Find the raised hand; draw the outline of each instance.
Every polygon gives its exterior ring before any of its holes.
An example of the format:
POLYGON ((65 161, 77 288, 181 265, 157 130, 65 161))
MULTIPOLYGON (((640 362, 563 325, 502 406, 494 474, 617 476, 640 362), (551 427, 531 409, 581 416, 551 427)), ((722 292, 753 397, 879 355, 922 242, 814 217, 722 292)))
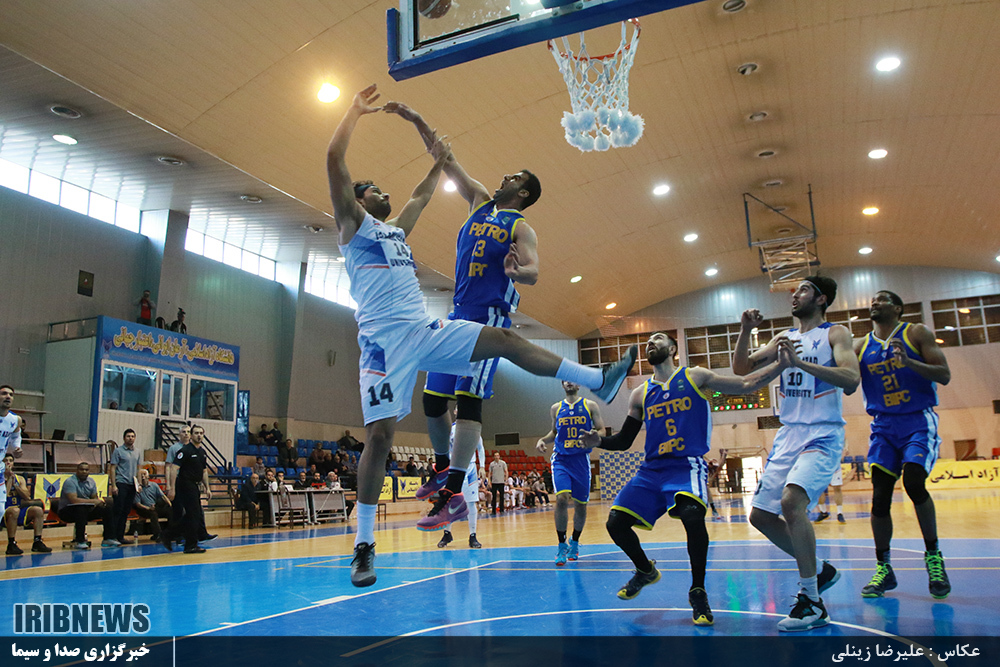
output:
POLYGON ((783 336, 777 339, 778 358, 783 368, 797 367, 801 361, 798 355, 800 345, 799 341, 795 341, 783 336))
POLYGON ((763 322, 765 320, 758 309, 749 309, 744 311, 741 317, 741 324, 743 328, 747 330, 759 327, 763 322))
POLYGON ((547 453, 547 448, 546 444, 543 439, 539 439, 536 443, 536 450, 542 453, 547 453))
POLYGON ((446 135, 439 138, 435 139, 429 150, 436 162, 444 163, 453 158, 450 144, 446 142, 447 136, 446 135))
POLYGON ((903 366, 907 366, 910 360, 908 353, 904 344, 901 340, 894 338, 890 340, 890 348, 892 356, 897 357, 903 366))
POLYGON ((597 430, 589 430, 580 434, 580 440, 587 448, 595 448, 600 446, 601 442, 601 436, 597 430))
POLYGON ((381 110, 384 107, 376 106, 373 103, 381 96, 377 91, 377 84, 372 84, 363 90, 357 93, 354 98, 352 103, 353 107, 363 114, 373 113, 381 110))
POLYGON ((392 113, 398 115, 405 120, 412 122, 416 120, 418 114, 404 103, 393 101, 389 101, 383 106, 383 110, 387 113, 392 113))

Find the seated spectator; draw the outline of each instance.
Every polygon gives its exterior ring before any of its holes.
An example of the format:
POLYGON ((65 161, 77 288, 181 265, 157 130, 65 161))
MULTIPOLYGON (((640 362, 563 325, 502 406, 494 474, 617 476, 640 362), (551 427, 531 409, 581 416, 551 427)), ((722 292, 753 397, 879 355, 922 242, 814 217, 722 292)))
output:
POLYGON ((279 428, 279 422, 275 421, 273 424, 273 428, 270 432, 270 438, 267 444, 278 447, 284 439, 283 433, 279 428))
POLYGON ((338 446, 340 449, 361 452, 365 444, 360 442, 352 436, 350 430, 345 430, 343 437, 337 441, 338 446))
POLYGON ((270 431, 268 428, 266 423, 262 423, 260 429, 256 435, 257 440, 257 444, 265 444, 267 439, 270 435, 270 431))
POLYGON ((284 444, 278 447, 277 462, 278 467, 283 468, 297 467, 298 453, 291 439, 287 439, 284 444))
POLYGON ((332 470, 327 473, 325 485, 326 485, 326 488, 336 490, 342 490, 342 488, 338 477, 336 473, 332 470))
POLYGON ((410 476, 414 477, 417 476, 417 468, 412 455, 410 455, 404 469, 404 473, 406 476, 410 476))
POLYGON ((151 482, 148 469, 142 467, 139 471, 139 478, 140 488, 134 499, 133 506, 141 521, 150 520, 151 534, 152 541, 159 542, 161 533, 160 524, 160 518, 168 518, 172 515, 171 503, 156 483, 151 482))
POLYGON ((540 476, 533 472, 534 477, 530 479, 529 484, 531 490, 539 504, 551 505, 550 499, 540 476))
POLYGON ((147 411, 146 407, 141 402, 137 402, 134 406, 132 411, 136 413, 146 413, 147 411))
POLYGON ((326 457, 326 451, 324 450, 322 442, 316 442, 313 450, 309 455, 307 462, 307 466, 310 466, 310 477, 314 465, 317 470, 319 466, 323 465, 326 457))
POLYGON ((257 456, 255 462, 255 463, 252 467, 252 472, 257 474, 260 477, 264 475, 266 470, 262 457, 257 456))
POLYGON ((323 475, 328 472, 334 469, 333 456, 332 452, 326 450, 323 461, 318 467, 319 472, 323 475))
POLYGON ((279 471, 275 474, 277 486, 278 493, 283 493, 287 491, 287 485, 284 471, 279 471))
POLYGON ((325 486, 323 479, 320 472, 314 471, 311 480, 311 486, 314 488, 324 488, 325 486))
POLYGON ((109 404, 107 409, 112 410, 117 410, 119 409, 119 405, 117 401, 112 400, 109 404))
POLYGON ((297 490, 301 490, 310 488, 310 483, 306 471, 300 471, 297 479, 293 485, 293 489, 297 490))
POLYGON ((177 314, 177 319, 170 324, 170 331, 186 334, 187 330, 185 319, 186 314, 184 310, 179 308, 177 314))
POLYGON ((38 553, 48 553, 52 551, 42 540, 42 533, 44 522, 44 511, 42 501, 33 499, 29 493, 25 478, 14 473, 14 455, 9 453, 4 456, 5 470, 6 504, 4 514, 4 520, 8 535, 7 555, 20 555, 24 552, 15 542, 17 526, 30 527, 34 529, 34 540, 31 551, 38 553))
POLYGON ((86 525, 88 521, 101 519, 103 526, 103 546, 116 546, 120 544, 113 537, 114 528, 113 524, 111 504, 98 495, 96 483, 89 478, 90 468, 89 463, 81 462, 77 467, 76 474, 64 481, 58 505, 58 516, 63 522, 74 525, 74 536, 73 549, 89 549, 90 545, 86 540, 86 525))
POLYGON ((260 479, 258 473, 252 473, 240 489, 236 501, 236 509, 247 511, 249 527, 254 529, 257 524, 260 507, 257 497, 257 490, 260 479))
POLYGON ((310 481, 310 484, 314 476, 319 475, 322 477, 322 474, 316 465, 310 465, 308 469, 306 470, 307 476, 310 481))
POLYGON ((486 475, 482 473, 479 477, 479 501, 484 507, 490 505, 492 502, 493 493, 490 486, 486 482, 486 475))

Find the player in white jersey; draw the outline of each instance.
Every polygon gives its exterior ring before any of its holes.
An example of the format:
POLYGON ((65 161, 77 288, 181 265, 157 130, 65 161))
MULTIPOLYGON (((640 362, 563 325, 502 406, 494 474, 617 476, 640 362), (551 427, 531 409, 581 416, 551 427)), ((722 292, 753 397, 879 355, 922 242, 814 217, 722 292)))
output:
POLYGON ((10 411, 15 393, 14 389, 9 385, 1 385, 0 390, 0 508, 4 507, 7 499, 6 492, 5 475, 6 467, 2 458, 9 452, 16 458, 20 458, 23 453, 21 446, 21 422, 19 416, 10 411))
MULTIPOLYGON (((485 465, 486 456, 482 438, 480 437, 477 444, 477 457, 474 457, 467 469, 463 481, 462 494, 468 507, 469 539, 469 547, 475 549, 483 548, 477 538, 477 529, 478 511, 476 503, 479 499, 479 482, 478 469, 480 465, 485 465)), ((445 528, 442 538, 437 544, 438 548, 444 548, 454 540, 451 531, 451 523, 445 528)), ((457 416, 454 411, 450 411, 453 422, 450 437, 450 453, 454 450, 457 416)))
POLYGON ((760 312, 754 309, 744 311, 733 361, 733 371, 742 376, 764 364, 780 359, 786 369, 781 373, 781 424, 752 503, 750 523, 778 547, 796 559, 801 585, 792 612, 777 625, 780 631, 802 631, 826 625, 830 618, 819 595, 839 579, 839 573, 826 561, 817 575, 815 532, 807 514, 828 486, 841 461, 844 445, 844 421, 841 408, 843 391, 853 393, 861 382, 858 358, 853 354, 851 333, 844 327, 826 322, 825 311, 836 295, 837 283, 828 277, 812 276, 802 281, 792 295, 792 316, 798 320, 798 327, 778 335, 753 354, 749 354, 750 332, 764 322, 760 312))
MULTIPOLYGON (((475 362, 496 357, 505 358, 532 374, 572 381, 590 389, 603 401, 612 401, 639 352, 635 345, 623 359, 600 369, 587 367, 561 358, 509 331, 463 320, 432 320, 425 312, 411 251, 406 239, 433 193, 451 149, 440 139, 430 149, 435 162, 397 217, 390 219, 391 207, 388 194, 371 182, 352 182, 346 163, 346 151, 359 118, 380 111, 375 84, 358 93, 334 134, 327 152, 327 169, 340 247, 350 281, 351 296, 357 303, 355 316, 359 326, 360 384, 367 443, 358 466, 358 527, 350 576, 354 586, 370 586, 376 582, 374 567, 374 536, 375 514, 384 476, 384 462, 391 448, 396 421, 408 415, 418 369, 462 376, 470 375, 475 362)), ((448 498, 443 494, 429 515, 427 530, 442 529, 451 522, 465 518, 469 510, 461 493, 448 498)), ((465 470, 475 453, 456 450, 453 454, 453 467, 465 470)))

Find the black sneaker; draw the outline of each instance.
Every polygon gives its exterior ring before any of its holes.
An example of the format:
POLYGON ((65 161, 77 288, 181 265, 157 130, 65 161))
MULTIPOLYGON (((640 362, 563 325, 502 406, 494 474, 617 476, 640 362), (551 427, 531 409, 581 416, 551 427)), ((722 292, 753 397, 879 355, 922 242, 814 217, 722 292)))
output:
POLYGON ((628 350, 625 356, 616 362, 603 366, 601 370, 604 377, 601 387, 592 391, 595 396, 606 403, 610 403, 615 397, 630 370, 635 363, 638 355, 638 345, 632 345, 628 350))
POLYGON ((173 551, 173 541, 171 537, 165 531, 161 535, 160 543, 165 547, 167 551, 173 551))
POLYGON ((823 560, 821 571, 817 574, 817 582, 818 592, 821 594, 827 590, 840 580, 841 575, 838 570, 827 561, 823 560))
POLYGON ((951 590, 950 582, 945 569, 943 557, 939 550, 932 552, 925 552, 925 564, 929 578, 929 593, 936 599, 944 599, 950 594, 951 590))
POLYGON ((482 549, 482 544, 478 540, 475 533, 471 533, 469 537, 469 547, 473 549, 482 549))
POLYGON ((816 517, 815 523, 817 523, 821 522, 830 517, 830 512, 820 511, 817 518, 816 517))
POLYGON ((206 533, 199 537, 199 542, 206 542, 214 540, 219 536, 216 534, 212 534, 206 533))
POLYGON ((796 596, 796 602, 788 616, 777 623, 779 631, 789 632, 806 631, 829 624, 830 620, 822 600, 812 600, 802 592, 796 596))
POLYGON ((196 545, 190 548, 186 547, 185 548, 182 553, 189 554, 198 554, 205 553, 208 551, 204 548, 196 545))
POLYGON ((846 520, 843 514, 844 513, 838 513, 837 516, 837 521, 842 524, 846 524, 846 520))
POLYGON ((892 564, 879 562, 875 573, 870 581, 862 590, 861 595, 866 598, 872 598, 883 597, 884 593, 897 587, 897 581, 891 566, 892 564))
POLYGON ((373 585, 376 581, 376 575, 374 570, 375 548, 375 543, 359 543, 354 550, 354 557, 351 563, 351 582, 356 587, 365 587, 373 585))
POLYGON ((9 542, 6 551, 6 555, 19 555, 23 554, 23 550, 14 542, 9 542))
POLYGON ((445 530, 441 539, 436 546, 439 548, 444 548, 453 541, 453 537, 450 531, 445 530))
POLYGON ((694 625, 705 626, 709 626, 714 624, 714 618, 708 600, 707 593, 704 589, 700 588, 693 588, 689 590, 689 603, 693 609, 692 617, 694 625))
POLYGON ((37 553, 48 553, 52 552, 52 549, 46 545, 42 540, 35 540, 32 546, 31 551, 37 553))
POLYGON ((644 586, 658 582, 662 576, 655 566, 655 560, 651 560, 652 571, 648 573, 641 573, 637 570, 634 571, 634 575, 627 584, 618 591, 617 596, 621 599, 630 600, 636 597, 644 586))

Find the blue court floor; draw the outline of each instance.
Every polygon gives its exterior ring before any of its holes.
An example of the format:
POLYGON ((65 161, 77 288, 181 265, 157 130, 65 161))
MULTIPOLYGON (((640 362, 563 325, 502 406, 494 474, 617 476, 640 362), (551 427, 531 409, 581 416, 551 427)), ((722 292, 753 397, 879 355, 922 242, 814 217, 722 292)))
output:
MULTIPOLYGON (((552 562, 554 547, 527 547, 431 550, 377 555, 378 584, 359 590, 349 584, 350 555, 205 563, 181 561, 168 566, 144 567, 142 554, 159 548, 154 545, 105 553, 135 559, 135 568, 109 572, 46 574, 44 565, 25 578, 0 581, 0 595, 9 602, 141 602, 151 605, 152 634, 160 636, 212 635, 285 636, 777 636, 776 623, 791 607, 798 577, 792 560, 765 541, 715 541, 710 550, 707 588, 716 619, 714 627, 694 627, 685 594, 691 582, 684 543, 653 543, 644 545, 664 577, 630 602, 619 600, 614 593, 631 577, 632 565, 613 544, 585 544, 579 561, 557 569, 552 562)), ((898 538, 893 544, 893 561, 900 587, 881 599, 861 599, 859 592, 873 572, 874 551, 870 540, 819 540, 818 552, 842 571, 842 579, 823 596, 834 623, 810 633, 822 636, 1000 636, 1000 619, 995 612, 1000 586, 1000 539, 942 539, 953 594, 941 602, 928 596, 922 541, 898 538)), ((218 551, 263 539, 303 539, 306 535, 219 539, 218 551)), ((101 556, 100 552, 53 554, 46 566, 101 556)), ((12 635, 10 615, 6 615, 0 633, 12 635)))

